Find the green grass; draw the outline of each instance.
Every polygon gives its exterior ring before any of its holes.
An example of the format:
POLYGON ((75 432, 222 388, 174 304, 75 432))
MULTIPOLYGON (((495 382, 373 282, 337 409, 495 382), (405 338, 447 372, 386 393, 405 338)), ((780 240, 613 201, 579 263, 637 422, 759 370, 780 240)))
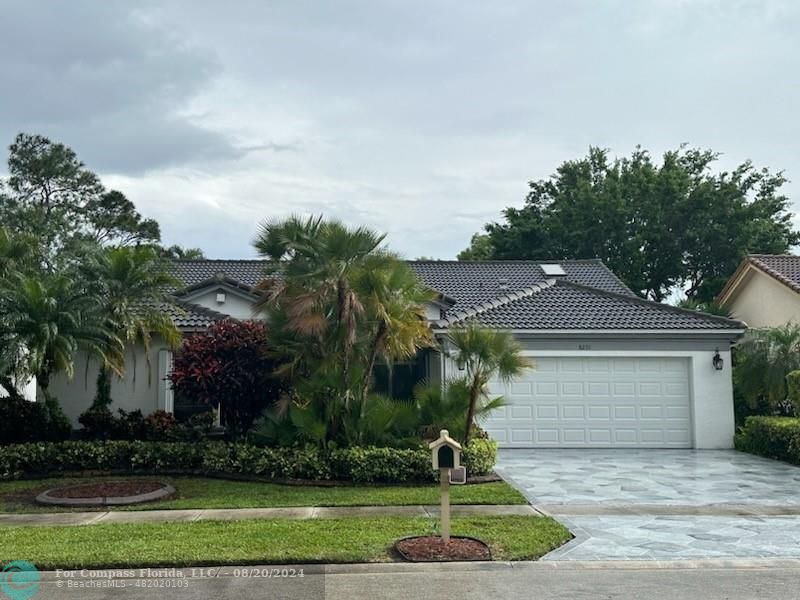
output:
MULTIPOLYGON (((307 520, 285 519, 146 524, 120 524, 54 527, 0 527, 0 565, 12 560, 30 560, 40 569, 113 567, 301 563, 332 562, 372 562, 392 560, 391 546, 399 537, 433 534, 437 523, 434 519, 393 517, 307 520)), ((477 537, 490 545, 496 560, 533 560, 564 543, 572 536, 566 528, 550 518, 507 516, 496 517, 454 518, 452 524, 452 534, 477 537)))
MULTIPOLYGON (((197 477, 174 478, 166 477, 144 477, 172 484, 178 490, 175 498, 129 507, 119 507, 114 510, 241 508, 308 506, 338 506, 439 504, 438 484, 416 486, 293 486, 254 482, 243 482, 197 477)), ((101 480, 97 478, 68 479, 62 478, 31 481, 12 481, 0 482, 0 512, 41 512, 70 511, 63 508, 39 506, 32 502, 35 495, 46 489, 59 486, 101 480)), ((451 504, 526 504, 526 499, 504 481, 451 487, 451 504)))

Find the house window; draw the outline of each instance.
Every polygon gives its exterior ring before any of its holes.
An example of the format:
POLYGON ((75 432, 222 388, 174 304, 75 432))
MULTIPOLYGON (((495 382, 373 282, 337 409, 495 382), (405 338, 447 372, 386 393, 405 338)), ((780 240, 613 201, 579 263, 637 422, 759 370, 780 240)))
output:
POLYGON ((375 365, 372 391, 394 399, 403 400, 411 399, 413 395, 413 389, 420 382, 428 377, 427 368, 427 354, 421 352, 411 361, 394 363, 391 367, 385 364, 375 365))

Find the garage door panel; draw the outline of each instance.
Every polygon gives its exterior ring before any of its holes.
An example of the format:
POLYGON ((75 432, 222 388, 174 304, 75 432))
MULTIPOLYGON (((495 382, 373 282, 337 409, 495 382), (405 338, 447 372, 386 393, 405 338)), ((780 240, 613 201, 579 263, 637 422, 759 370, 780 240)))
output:
POLYGON ((689 396, 689 360, 674 358, 608 357, 536 357, 537 366, 508 386, 493 381, 490 387, 504 396, 508 406, 493 412, 482 426, 503 447, 549 446, 554 447, 627 447, 634 446, 657 447, 691 447, 691 414, 689 396))

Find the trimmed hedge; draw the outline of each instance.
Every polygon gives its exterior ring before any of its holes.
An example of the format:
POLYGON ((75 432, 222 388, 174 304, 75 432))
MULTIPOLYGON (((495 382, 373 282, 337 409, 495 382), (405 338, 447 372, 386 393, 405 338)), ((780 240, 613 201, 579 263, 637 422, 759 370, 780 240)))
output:
POLYGON ((766 457, 773 458, 800 465, 800 418, 760 416, 751 416, 746 418, 745 424, 735 436, 734 445, 738 450, 766 457))
MULTIPOLYGON (((348 481, 358 483, 398 483, 435 481, 435 475, 431 469, 429 451, 424 445, 416 449, 401 449, 377 447, 333 448, 326 452, 314 446, 277 448, 263 448, 250 445, 219 442, 204 443, 129 441, 70 441, 61 443, 37 443, 0 446, 0 479, 18 479, 26 476, 78 471, 101 471, 194 472, 213 474, 241 474, 281 480, 294 479, 348 481)), ((485 475, 493 468, 496 456, 495 441, 478 439, 471 442, 462 456, 469 476, 485 475)))

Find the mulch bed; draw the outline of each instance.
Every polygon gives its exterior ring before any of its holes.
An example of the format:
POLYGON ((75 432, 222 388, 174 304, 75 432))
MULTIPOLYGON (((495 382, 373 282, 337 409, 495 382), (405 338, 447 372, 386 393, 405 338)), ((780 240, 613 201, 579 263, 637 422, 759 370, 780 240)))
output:
POLYGON ((163 484, 156 481, 134 481, 116 481, 82 484, 56 489, 49 492, 48 496, 59 498, 94 498, 121 497, 134 496, 155 491, 163 487, 163 484))
POLYGON ((491 553, 489 547, 479 540, 467 537, 451 537, 449 542, 445 544, 440 536, 422 536, 401 539, 395 544, 395 548, 404 559, 414 562, 474 561, 484 561, 491 560, 491 553))

